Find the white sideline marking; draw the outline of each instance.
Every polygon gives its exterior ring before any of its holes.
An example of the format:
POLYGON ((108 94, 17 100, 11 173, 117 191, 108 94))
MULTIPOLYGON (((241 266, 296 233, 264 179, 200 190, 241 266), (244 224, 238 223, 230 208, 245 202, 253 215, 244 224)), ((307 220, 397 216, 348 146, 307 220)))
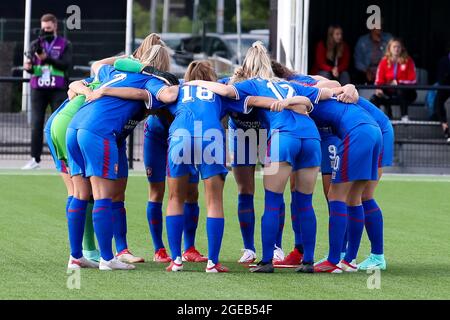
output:
MULTIPOLYGON (((384 181, 414 182, 433 182, 450 183, 450 175, 430 175, 420 174, 416 175, 404 174, 389 174, 385 173, 381 180, 384 181)), ((18 169, 0 169, 0 176, 57 176, 60 174, 56 172, 57 171, 44 169, 40 170, 30 171, 25 171, 18 169)), ((140 170, 135 171, 130 171, 129 174, 130 177, 137 177, 146 178, 145 172, 140 170)), ((255 175, 259 180, 263 178, 262 171, 261 171, 255 175)), ((321 176, 319 174, 319 180, 321 180, 321 176)), ((232 175, 231 171, 229 175, 232 175)))
MULTIPOLYGON (((419 174, 415 175, 407 174, 396 174, 384 173, 381 179, 381 182, 386 181, 412 182, 433 182, 450 183, 450 175, 435 175, 419 174)), ((262 171, 255 175, 257 179, 262 179, 263 177, 262 171)), ((321 175, 319 174, 318 180, 321 180, 321 175)))

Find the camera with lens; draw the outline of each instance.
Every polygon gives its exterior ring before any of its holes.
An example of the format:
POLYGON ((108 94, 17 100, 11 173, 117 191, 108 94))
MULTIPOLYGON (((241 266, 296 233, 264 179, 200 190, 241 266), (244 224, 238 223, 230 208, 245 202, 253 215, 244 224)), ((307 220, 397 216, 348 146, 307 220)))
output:
POLYGON ((41 43, 43 39, 45 39, 50 36, 53 36, 53 33, 49 33, 47 32, 43 29, 38 29, 38 31, 36 32, 35 30, 35 34, 37 33, 38 37, 37 41, 34 41, 29 51, 25 52, 24 54, 31 62, 37 53, 39 55, 45 51, 42 47, 41 43))

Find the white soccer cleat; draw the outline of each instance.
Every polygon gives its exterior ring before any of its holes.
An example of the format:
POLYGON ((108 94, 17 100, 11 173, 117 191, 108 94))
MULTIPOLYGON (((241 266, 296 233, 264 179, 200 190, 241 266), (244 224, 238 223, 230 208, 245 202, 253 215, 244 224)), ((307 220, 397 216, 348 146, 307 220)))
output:
POLYGON ((343 270, 341 271, 348 272, 356 272, 358 271, 358 267, 356 263, 356 260, 354 259, 349 263, 344 260, 341 260, 338 264, 337 266, 343 270))
POLYGON ((131 270, 135 269, 135 265, 129 264, 122 262, 115 257, 114 258, 108 261, 107 261, 102 258, 100 260, 99 269, 103 271, 120 270, 131 270))
POLYGON ((279 261, 283 261, 285 259, 285 255, 282 249, 276 246, 275 247, 273 257, 273 262, 279 261))
POLYGON ((39 169, 40 167, 39 163, 37 162, 36 162, 35 158, 31 158, 31 159, 26 165, 21 168, 23 170, 30 170, 39 169))
POLYGON ((97 268, 99 267, 99 263, 87 259, 83 257, 76 259, 74 257, 70 256, 69 258, 68 267, 67 265, 68 270, 75 270, 83 268, 97 268))
POLYGON ((183 270, 182 258, 181 257, 177 257, 174 261, 171 261, 169 266, 166 269, 166 271, 171 272, 178 272, 183 270))
POLYGON ((256 254, 253 250, 247 249, 242 249, 243 254, 239 260, 238 259, 238 263, 243 264, 250 264, 256 261, 256 254))

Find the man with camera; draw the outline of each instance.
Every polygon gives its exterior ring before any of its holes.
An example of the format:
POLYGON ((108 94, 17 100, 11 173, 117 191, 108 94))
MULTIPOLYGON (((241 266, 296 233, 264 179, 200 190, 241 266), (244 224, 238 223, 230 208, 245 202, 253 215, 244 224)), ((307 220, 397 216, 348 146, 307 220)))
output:
POLYGON ((43 145, 43 127, 45 119, 46 106, 50 105, 52 112, 56 110, 61 103, 67 98, 68 74, 71 66, 72 58, 72 47, 70 42, 66 39, 57 35, 57 18, 52 14, 46 14, 41 17, 41 28, 38 39, 34 40, 30 45, 30 52, 25 53, 27 58, 23 68, 31 74, 30 84, 31 90, 31 159, 22 169, 27 170, 40 168, 39 167, 43 145))

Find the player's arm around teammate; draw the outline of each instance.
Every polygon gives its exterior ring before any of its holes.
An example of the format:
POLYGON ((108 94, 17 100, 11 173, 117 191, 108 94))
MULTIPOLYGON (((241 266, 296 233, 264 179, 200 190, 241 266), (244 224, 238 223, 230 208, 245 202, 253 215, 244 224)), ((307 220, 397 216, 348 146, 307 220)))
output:
MULTIPOLYGON (((368 182, 362 194, 362 203, 364 210, 364 222, 371 244, 371 254, 363 262, 358 265, 358 269, 362 270, 373 269, 386 269, 386 261, 384 256, 383 243, 383 221, 382 212, 378 204, 374 198, 376 189, 383 174, 383 168, 391 166, 393 161, 394 131, 389 119, 382 111, 366 99, 359 96, 358 92, 354 86, 350 84, 345 86, 317 79, 316 87, 326 87, 331 88, 339 101, 347 103, 354 103, 367 111, 380 127, 382 134, 382 149, 378 165, 378 180, 368 182)), ((326 131, 321 131, 322 139, 322 148, 323 152, 322 171, 324 194, 328 197, 331 181, 332 168, 336 160, 340 161, 337 152, 341 140, 336 135, 332 133, 331 128, 320 128, 326 131)), ((342 248, 341 259, 344 259, 347 250, 348 232, 348 227, 342 248)))
MULTIPOLYGON (((75 90, 69 89, 68 94, 70 101, 66 100, 58 110, 52 115, 47 124, 46 129, 47 140, 56 164, 57 168, 62 169, 62 177, 69 192, 69 196, 66 206, 66 214, 69 221, 76 213, 69 211, 70 204, 73 198, 74 192, 74 187, 68 171, 66 141, 66 133, 67 127, 74 115, 84 102, 84 96, 79 94, 90 91, 90 87, 94 87, 98 84, 91 78, 77 81, 71 83, 71 87, 75 86, 75 90)), ((86 212, 86 222, 83 237, 83 248, 82 253, 84 258, 96 262, 100 260, 100 255, 96 247, 92 222, 92 208, 93 202, 89 201, 86 212)), ((68 268, 79 268, 79 265, 69 263, 68 268)), ((86 264, 84 260, 78 261, 81 265, 86 264)))
MULTIPOLYGON (((98 238, 102 257, 100 264, 101 270, 122 269, 130 269, 131 267, 113 258, 111 242, 113 229, 110 218, 112 201, 115 195, 115 183, 117 176, 118 147, 114 132, 120 132, 125 124, 144 106, 137 102, 109 97, 105 97, 84 106, 73 119, 69 128, 72 134, 68 136, 69 155, 72 160, 71 171, 80 184, 85 184, 87 180, 83 176, 90 177, 95 202, 94 217, 94 228, 98 238), (97 122, 103 117, 110 120, 97 122), (94 152, 97 148, 99 152, 94 152)), ((156 100, 155 89, 162 97, 167 87, 162 81, 150 76, 128 73, 121 73, 109 66, 97 67, 100 80, 106 81, 106 85, 112 86, 127 85, 139 88, 145 87, 151 94, 149 98, 149 106, 153 108, 161 107, 161 103, 156 100)), ((148 65, 161 61, 168 65, 169 57, 166 49, 159 46, 154 46, 148 56, 148 65)))
MULTIPOLYGON (((53 135, 53 125, 52 128, 52 134, 58 142, 56 150, 64 150, 58 153, 66 157, 66 143, 65 139, 67 127, 70 121, 78 110, 82 103, 84 103, 84 95, 92 93, 91 88, 86 85, 93 80, 89 81, 76 81, 71 84, 68 93, 70 99, 78 99, 72 103, 76 103, 80 106, 72 106, 66 113, 64 109, 64 117, 61 116, 55 123, 59 123, 58 127, 59 129, 55 131, 55 135, 53 135), (81 96, 77 98, 77 94, 81 96)), ((92 258, 90 253, 93 252, 91 249, 95 250, 95 241, 93 240, 92 218, 90 212, 92 208, 88 204, 88 208, 86 214, 86 225, 84 235, 83 246, 84 248, 83 253, 84 257, 92 258), (86 238, 92 238, 89 242, 86 238)), ((70 231, 71 226, 74 223, 70 223, 70 216, 76 215, 81 217, 81 215, 76 212, 84 208, 78 208, 73 209, 69 209, 68 214, 69 222, 69 234, 77 234, 76 230, 70 231)), ((152 44, 153 40, 159 40, 159 37, 155 37, 155 35, 148 36, 140 47, 140 49, 148 48, 148 44, 152 44)), ((69 262, 69 268, 71 267, 78 268, 83 266, 83 260, 80 264, 80 259, 71 259, 69 262)), ((124 184, 119 178, 118 184, 116 189, 124 191, 124 186, 126 186, 126 179, 124 184)), ((65 179, 69 189, 73 187, 71 179, 65 179)), ((120 238, 118 234, 114 233, 116 240, 117 247, 121 247, 118 244, 120 238)), ((111 63, 117 59, 116 56, 115 58, 103 60, 103 62, 107 62, 111 63)), ((77 195, 78 197, 76 202, 80 202, 79 199, 86 195, 80 195, 77 189, 77 195)), ((71 245, 79 241, 77 240, 72 238, 71 245)), ((81 201, 81 207, 84 206, 85 201, 81 201)), ((119 224, 117 220, 115 225, 119 224)), ((77 243, 76 245, 77 249, 79 247, 77 243)), ((98 256, 97 261, 100 260, 98 256)), ((48 141, 52 141, 49 138, 48 141)), ((78 253, 73 255, 78 255, 78 253)))
MULTIPOLYGON (((259 272, 273 272, 272 262, 273 250, 275 242, 272 238, 277 236, 279 214, 283 201, 283 195, 278 191, 283 183, 286 184, 287 180, 283 180, 284 175, 288 172, 288 178, 293 167, 285 163, 289 161, 278 161, 275 159, 273 163, 273 167, 268 167, 267 170, 276 168, 277 174, 270 178, 268 174, 265 175, 265 187, 271 188, 266 190, 266 209, 263 218, 263 257, 262 262, 252 271, 259 272), (276 208, 275 212, 270 212, 269 208, 276 208), (276 188, 277 192, 273 192, 276 188)), ((248 78, 257 77, 265 81, 260 81, 262 85, 267 86, 266 90, 276 85, 272 82, 266 79, 274 79, 270 65, 270 61, 263 48, 259 44, 255 44, 249 51, 244 63, 244 69, 248 63, 247 69, 249 72, 248 78), (261 58, 265 63, 266 68, 263 70, 258 70, 254 61, 261 58)), ((246 91, 240 87, 240 82, 232 86, 226 86, 214 83, 205 83, 199 81, 192 83, 203 86, 217 93, 231 98, 246 99, 244 93, 248 95, 256 95, 259 91, 252 91, 252 85, 257 86, 257 84, 252 83, 246 91)), ((274 87, 272 92, 269 90, 270 95, 276 98, 280 95, 279 87, 274 87)), ((331 96, 330 91, 324 90, 324 98, 331 96)), ((319 98, 319 90, 318 91, 314 100, 319 98)), ((315 127, 311 120, 310 124, 314 129, 315 127)), ((314 168, 317 176, 318 169, 314 168)), ((282 93, 288 89, 281 89, 282 93)), ((306 191, 301 187, 301 191, 306 191)), ((301 180, 306 184, 305 180, 301 180)))
MULTIPOLYGON (((155 249, 155 253, 153 259, 156 262, 161 262, 165 263, 171 260, 166 251, 162 239, 162 205, 165 189, 165 177, 167 146, 167 136, 168 124, 172 116, 165 110, 159 110, 158 114, 150 116, 145 123, 144 140, 144 161, 149 182, 149 200, 147 206, 147 217, 151 234, 155 249)), ((183 254, 183 261, 196 262, 205 262, 207 259, 199 253, 195 247, 195 237, 198 221, 199 210, 198 203, 198 177, 194 175, 190 177, 187 195, 184 206, 185 216, 184 226, 185 250, 183 254)), ((106 95, 127 99, 131 99, 148 101, 148 95, 147 91, 141 89, 127 88, 114 88, 104 87, 93 92, 88 96, 88 100, 92 101, 106 95)), ((178 86, 173 86, 165 89, 161 92, 155 93, 159 101, 165 104, 169 103, 177 97, 178 93, 178 86)), ((168 69, 161 68, 156 71, 163 76, 167 76, 168 69)), ((124 61, 118 60, 116 64, 124 65, 124 61)), ((137 69, 141 70, 144 68, 140 67, 137 69)), ((169 81, 172 80, 169 76, 169 81)))
MULTIPOLYGON (((245 112, 247 103, 251 105, 263 105, 268 109, 275 100, 271 99, 255 97, 249 98, 245 103, 227 102, 201 86, 196 86, 194 80, 182 88, 178 101, 172 112, 176 117, 170 128, 170 136, 168 163, 169 202, 167 217, 168 238, 173 260, 167 271, 180 271, 183 267, 180 257, 182 210, 182 205, 186 190, 189 175, 198 169, 205 184, 207 209, 208 259, 207 272, 224 272, 228 270, 219 263, 219 255, 224 224, 223 215, 223 195, 224 175, 228 172, 224 166, 224 159, 212 159, 213 163, 202 158, 202 162, 198 164, 191 158, 178 161, 179 150, 182 146, 183 154, 192 148, 203 155, 208 146, 205 140, 195 132, 186 136, 185 129, 193 130, 194 126, 193 120, 201 122, 210 129, 219 130, 223 135, 220 119, 225 111, 245 112)), ((209 62, 195 61, 189 67, 185 77, 186 81, 198 79, 216 81, 216 76, 209 62)), ((217 147, 221 150, 216 150, 216 154, 224 155, 224 143, 217 147)), ((192 156, 192 152, 188 153, 192 156)))

